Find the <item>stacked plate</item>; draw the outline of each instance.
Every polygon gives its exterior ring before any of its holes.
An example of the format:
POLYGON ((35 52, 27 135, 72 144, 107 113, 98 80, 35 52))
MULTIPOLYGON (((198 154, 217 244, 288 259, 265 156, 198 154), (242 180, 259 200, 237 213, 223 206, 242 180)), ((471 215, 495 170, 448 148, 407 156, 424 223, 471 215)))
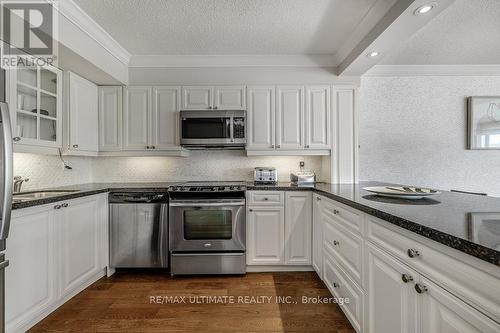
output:
POLYGON ((406 186, 376 186, 372 187, 365 187, 364 190, 375 194, 380 196, 396 198, 409 199, 420 199, 442 193, 436 190, 427 188, 406 186))

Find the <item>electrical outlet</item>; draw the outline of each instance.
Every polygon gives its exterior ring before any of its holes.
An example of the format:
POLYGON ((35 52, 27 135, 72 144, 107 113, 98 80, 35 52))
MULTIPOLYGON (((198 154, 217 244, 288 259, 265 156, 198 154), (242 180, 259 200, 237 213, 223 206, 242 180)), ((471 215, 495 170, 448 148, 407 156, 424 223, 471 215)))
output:
POLYGON ((300 168, 305 167, 305 162, 304 161, 300 161, 299 163, 299 167, 302 167, 300 168))

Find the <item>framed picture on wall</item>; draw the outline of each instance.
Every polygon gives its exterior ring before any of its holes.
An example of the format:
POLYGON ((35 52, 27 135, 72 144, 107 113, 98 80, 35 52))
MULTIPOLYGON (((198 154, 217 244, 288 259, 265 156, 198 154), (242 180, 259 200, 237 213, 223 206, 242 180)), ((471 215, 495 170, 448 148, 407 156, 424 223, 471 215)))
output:
POLYGON ((469 97, 467 102, 468 108, 468 149, 500 149, 500 96, 495 97, 469 97))

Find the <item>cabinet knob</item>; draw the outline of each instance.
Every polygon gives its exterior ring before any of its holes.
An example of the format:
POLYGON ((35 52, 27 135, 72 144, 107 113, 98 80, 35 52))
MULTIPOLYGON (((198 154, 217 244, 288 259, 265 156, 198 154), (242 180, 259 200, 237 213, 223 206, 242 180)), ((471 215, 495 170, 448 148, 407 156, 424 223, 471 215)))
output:
POLYGON ((334 240, 333 244, 336 246, 340 245, 339 241, 335 240, 334 240))
POLYGON ((339 288, 340 286, 338 283, 334 282, 333 285, 334 288, 339 288))
POLYGON ((146 146, 146 149, 150 149, 150 146, 146 146))
POLYGON ((63 203, 62 206, 64 208, 66 208, 70 205, 67 203, 63 203))
POLYGON ((21 139, 21 137, 13 137, 13 141, 15 142, 19 142, 21 139))
POLYGON ((305 149, 306 147, 308 150, 309 146, 310 145, 305 145, 305 149))
POLYGON ((213 107, 211 106, 207 107, 210 109, 213 109, 213 107))
POLYGON ((416 284, 415 285, 415 289, 417 293, 422 294, 428 291, 428 288, 424 285, 418 283, 416 284))
POLYGON ((155 146, 151 146, 151 149, 156 149, 156 147, 155 146))
POLYGON ((412 276, 407 274, 402 274, 402 280, 405 284, 406 283, 410 282, 414 280, 412 276))
POLYGON ((59 210, 57 209, 61 209, 62 206, 60 205, 56 205, 55 204, 54 209, 59 210))
POLYGON ((340 213, 338 209, 337 211, 336 209, 332 212, 336 215, 338 215, 340 213))
POLYGON ((279 149, 280 149, 280 145, 276 145, 276 148, 279 149))
POLYGON ((216 107, 215 105, 214 109, 218 109, 217 105, 216 107))
POLYGON ((418 250, 412 249, 408 249, 407 253, 410 258, 412 258, 420 256, 420 252, 418 250))
POLYGON ((73 147, 74 149, 75 147, 75 149, 79 147, 79 145, 78 144, 74 144, 73 147))
POLYGON ((274 150, 275 146, 276 145, 271 145, 271 149, 272 147, 274 150))
POLYGON ((321 201, 321 198, 320 197, 316 197, 317 202, 318 201, 321 201))
POLYGON ((269 200, 266 196, 264 199, 264 201, 268 201, 269 200))
POLYGON ((253 209, 249 209, 249 212, 253 212, 253 209))

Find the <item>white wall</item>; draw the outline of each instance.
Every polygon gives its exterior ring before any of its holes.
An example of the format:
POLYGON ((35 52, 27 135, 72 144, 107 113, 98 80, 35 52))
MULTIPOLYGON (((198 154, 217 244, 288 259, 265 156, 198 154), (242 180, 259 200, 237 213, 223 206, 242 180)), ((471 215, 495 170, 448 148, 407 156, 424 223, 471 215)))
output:
POLYGON ((101 157, 97 158, 87 157, 64 157, 74 169, 72 170, 64 170, 58 157, 41 155, 25 154, 15 154, 14 163, 14 174, 31 179, 23 186, 23 190, 36 189, 94 182, 171 182, 191 180, 253 180, 253 169, 258 166, 273 166, 277 168, 280 181, 289 181, 289 173, 299 169, 299 161, 305 161, 305 169, 315 171, 319 180, 322 174, 328 176, 328 171, 322 173, 322 158, 309 156, 303 157, 247 157, 243 151, 194 151, 189 158, 173 157, 101 157))
POLYGON ((484 192, 500 197, 500 151, 476 151, 466 150, 466 96, 477 96, 500 95, 500 77, 403 77, 399 78, 383 77, 364 77, 361 82, 359 119, 360 125, 360 180, 373 180, 433 187, 443 189, 455 189, 484 192))

